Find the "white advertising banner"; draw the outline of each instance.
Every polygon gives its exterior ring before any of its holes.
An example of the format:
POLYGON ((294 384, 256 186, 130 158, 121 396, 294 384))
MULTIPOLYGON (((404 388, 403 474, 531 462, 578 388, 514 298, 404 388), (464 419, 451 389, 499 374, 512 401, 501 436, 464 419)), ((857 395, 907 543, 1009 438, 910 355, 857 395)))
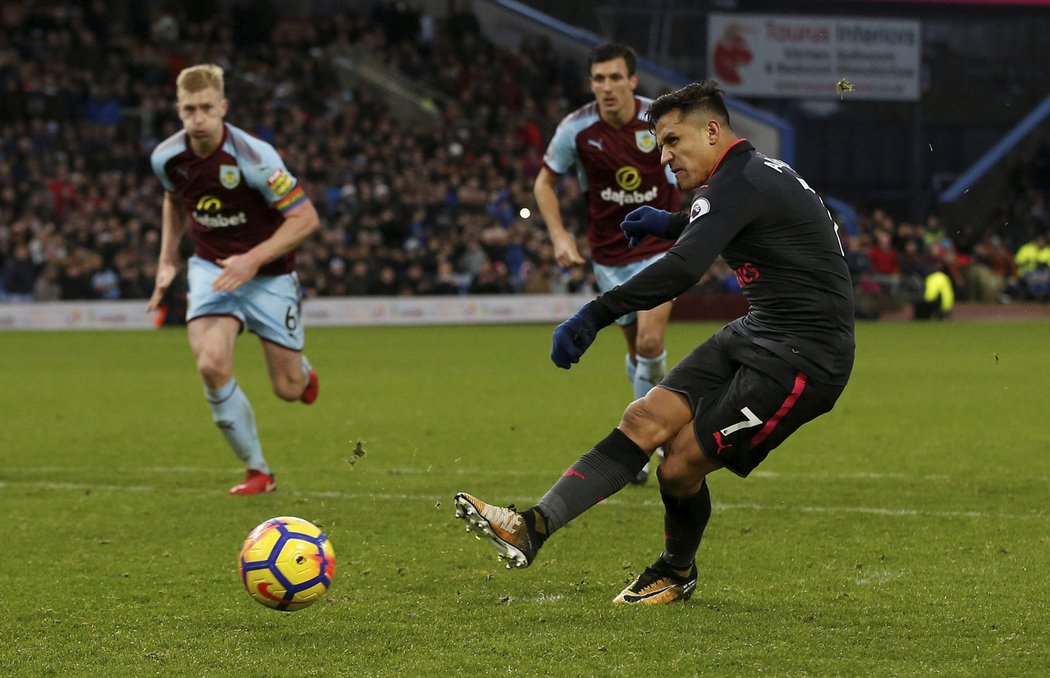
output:
POLYGON ((113 301, 51 302, 0 304, 0 330, 61 330, 146 329, 154 327, 154 315, 146 313, 146 300, 131 301, 113 301))
POLYGON ((427 325, 562 322, 592 298, 585 295, 523 295, 486 295, 437 297, 389 297, 325 298, 311 299, 303 303, 302 315, 306 327, 327 326, 412 325, 427 325))
POLYGON ((759 14, 711 13, 708 19, 708 76, 718 81, 729 96, 821 99, 844 96, 854 99, 916 101, 919 97, 921 46, 921 22, 914 20, 759 14), (852 86, 852 91, 841 91, 836 85, 844 79, 852 86))
MULTIPOLYGON (((586 295, 529 295, 521 294, 432 297, 370 297, 309 299, 303 302, 302 313, 306 327, 335 326, 429 325, 506 323, 560 323, 594 297, 586 295)), ((145 313, 146 300, 104 302, 100 301, 0 304, 0 330, 141 330, 155 327, 155 315, 145 313)))

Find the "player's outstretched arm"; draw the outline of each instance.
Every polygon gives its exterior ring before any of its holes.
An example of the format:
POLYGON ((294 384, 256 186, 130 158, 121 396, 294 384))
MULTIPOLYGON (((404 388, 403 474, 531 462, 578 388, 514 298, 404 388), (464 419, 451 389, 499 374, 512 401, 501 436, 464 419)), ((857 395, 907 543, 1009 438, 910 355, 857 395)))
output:
POLYGON ((268 239, 260 243, 247 252, 216 261, 224 269, 213 283, 213 290, 221 292, 234 290, 253 278, 262 266, 293 250, 320 228, 319 216, 311 201, 307 200, 285 215, 283 223, 268 239))
POLYGON ((188 227, 185 215, 179 211, 175 203, 173 193, 165 192, 162 208, 161 227, 161 243, 154 289, 147 305, 147 311, 152 312, 158 309, 166 291, 174 279, 178 269, 178 246, 188 227))
POLYGON ((560 210, 556 189, 560 176, 543 167, 540 171, 534 183, 534 195, 538 208, 546 226, 554 251, 555 258, 560 266, 566 267, 585 263, 576 246, 574 237, 565 229, 560 210))

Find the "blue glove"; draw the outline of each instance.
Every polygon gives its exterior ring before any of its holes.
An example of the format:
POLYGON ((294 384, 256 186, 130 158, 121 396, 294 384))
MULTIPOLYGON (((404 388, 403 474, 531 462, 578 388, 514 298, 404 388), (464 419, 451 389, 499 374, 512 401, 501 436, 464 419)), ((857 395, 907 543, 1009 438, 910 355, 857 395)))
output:
POLYGON ((570 318, 557 326, 553 333, 551 359, 556 366, 563 369, 569 369, 571 365, 577 363, 583 354, 595 340, 598 331, 604 326, 595 319, 593 308, 593 301, 585 305, 570 318))
POLYGON ((629 247, 636 247, 646 236, 651 235, 662 238, 668 238, 672 213, 647 205, 643 205, 630 212, 624 219, 620 226, 628 240, 629 247))

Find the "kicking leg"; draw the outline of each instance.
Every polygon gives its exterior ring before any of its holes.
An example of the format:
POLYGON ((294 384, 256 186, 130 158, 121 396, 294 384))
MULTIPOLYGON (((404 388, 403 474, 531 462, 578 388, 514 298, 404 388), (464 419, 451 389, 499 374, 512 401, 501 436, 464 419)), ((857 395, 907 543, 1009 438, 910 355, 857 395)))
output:
POLYGON ((620 425, 568 469, 535 506, 520 512, 512 507, 504 508, 492 505, 465 493, 460 493, 455 496, 456 517, 479 529, 497 548, 501 557, 511 560, 515 566, 524 567, 530 564, 544 541, 557 530, 590 508, 627 485, 640 469, 654 449, 668 440, 691 420, 692 414, 683 398, 664 389, 652 389, 646 397, 629 404, 620 425))

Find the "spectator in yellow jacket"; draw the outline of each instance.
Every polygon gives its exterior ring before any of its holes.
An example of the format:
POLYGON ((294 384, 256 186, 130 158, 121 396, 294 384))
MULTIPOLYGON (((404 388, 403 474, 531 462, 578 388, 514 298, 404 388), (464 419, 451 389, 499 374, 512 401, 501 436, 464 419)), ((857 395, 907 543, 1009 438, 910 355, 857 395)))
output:
POLYGON ((1015 255, 1015 260, 1022 289, 1022 293, 1025 297, 1042 301, 1047 299, 1050 294, 1050 246, 1045 233, 1040 233, 1031 241, 1022 246, 1015 255))

